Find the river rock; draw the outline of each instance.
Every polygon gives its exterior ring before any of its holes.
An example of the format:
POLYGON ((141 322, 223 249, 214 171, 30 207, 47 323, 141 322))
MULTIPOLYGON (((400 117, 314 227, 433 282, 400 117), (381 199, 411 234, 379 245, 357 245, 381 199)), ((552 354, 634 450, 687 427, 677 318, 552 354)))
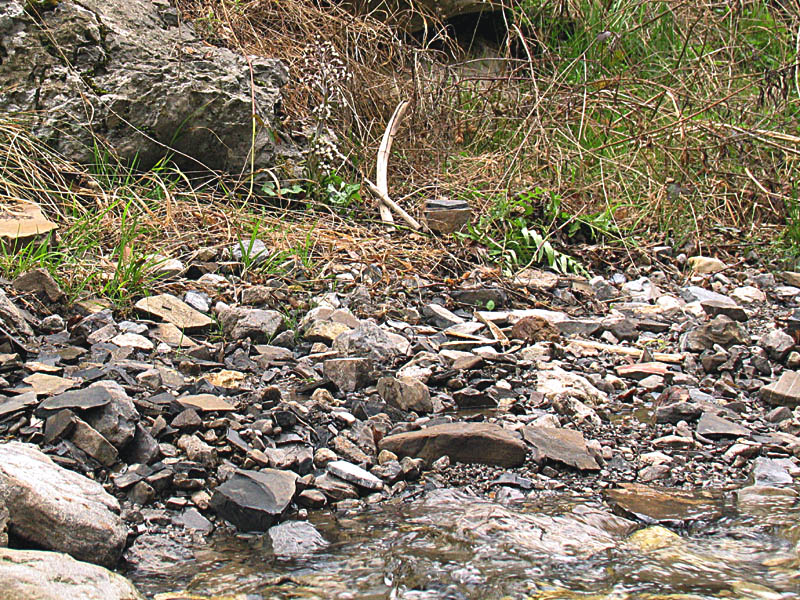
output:
POLYGON ((580 470, 589 470, 594 471, 601 469, 593 457, 589 454, 583 434, 579 431, 562 428, 532 427, 524 427, 523 432, 524 439, 533 446, 541 457, 563 463, 580 470))
POLYGON ((377 383, 377 390, 382 399, 389 405, 404 411, 412 411, 423 414, 433 412, 433 406, 428 388, 423 382, 411 377, 396 378, 392 377, 381 377, 377 383))
POLYGON ((306 557, 315 551, 328 545, 326 541, 313 525, 306 521, 287 521, 269 528, 268 533, 274 555, 283 558, 295 558, 306 557))
POLYGON ((76 473, 58 466, 47 456, 32 446, 16 442, 0 444, 0 498, 9 509, 11 532, 44 548, 67 553, 78 559, 114 567, 122 552, 127 538, 127 529, 118 514, 119 506, 117 500, 106 492, 100 484, 76 473))
POLYGON ((468 463, 475 463, 513 467, 521 465, 524 461, 526 454, 526 446, 522 441, 498 425, 486 423, 456 422, 436 425, 416 431, 391 435, 383 438, 379 444, 380 449, 386 449, 400 456, 418 457, 430 462, 447 455, 453 461, 468 463))
POLYGON ((711 411, 706 411, 702 415, 697 425, 696 432, 703 437, 714 439, 728 437, 746 437, 751 435, 751 431, 747 428, 738 424, 728 420, 711 411))
POLYGON ((211 500, 211 505, 219 516, 229 521, 242 531, 266 531, 278 518, 288 506, 294 495, 297 476, 294 472, 271 469, 262 469, 261 471, 239 470, 228 480, 216 488, 211 500))
POLYGON ((185 172, 199 168, 237 171, 254 163, 255 170, 273 167, 277 146, 270 131, 275 125, 275 107, 280 98, 280 87, 287 82, 287 70, 279 61, 257 57, 246 58, 227 49, 214 47, 202 41, 192 26, 178 19, 175 9, 160 10, 159 3, 142 0, 106 2, 100 0, 64 1, 36 6, 37 18, 32 18, 25 1, 9 0, 4 8, 1 45, 7 50, 0 71, 0 87, 9 91, 0 97, 0 111, 5 114, 24 113, 35 135, 72 160, 90 165, 96 162, 95 141, 100 137, 124 160, 137 163, 141 169, 149 169, 172 148, 171 156, 185 172), (253 112, 263 124, 253 130, 253 112), (17 85, 23 81, 35 81, 35 86, 17 85))
POLYGON ((638 519, 648 524, 657 524, 681 526, 693 521, 702 520, 713 520, 723 515, 719 498, 708 492, 703 491, 691 492, 682 490, 657 488, 635 483, 624 483, 618 488, 608 490, 605 494, 606 499, 615 511, 627 517, 638 519))
POLYGON ((0 547, 0 583, 1 597, 11 600, 19 599, 38 600, 144 600, 133 585, 125 578, 102 567, 78 561, 63 553, 32 550, 14 550, 0 547))

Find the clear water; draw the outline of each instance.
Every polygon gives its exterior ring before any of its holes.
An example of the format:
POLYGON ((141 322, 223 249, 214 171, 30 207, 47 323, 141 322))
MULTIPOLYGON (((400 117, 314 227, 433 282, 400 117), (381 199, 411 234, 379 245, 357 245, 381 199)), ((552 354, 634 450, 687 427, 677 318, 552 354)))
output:
POLYGON ((795 498, 764 498, 747 505, 737 505, 734 493, 727 494, 723 516, 712 522, 695 523, 674 535, 663 529, 646 529, 637 523, 633 537, 618 519, 596 512, 604 509, 599 500, 544 494, 533 503, 503 506, 447 489, 413 499, 374 506, 355 513, 325 511, 312 514, 310 520, 329 544, 304 558, 277 558, 265 536, 242 538, 218 534, 189 557, 158 568, 127 573, 146 595, 182 590, 197 595, 273 599, 402 599, 579 598, 600 600, 672 598, 676 599, 749 598, 768 600, 800 597, 800 560, 797 547, 800 536, 800 507, 795 498))

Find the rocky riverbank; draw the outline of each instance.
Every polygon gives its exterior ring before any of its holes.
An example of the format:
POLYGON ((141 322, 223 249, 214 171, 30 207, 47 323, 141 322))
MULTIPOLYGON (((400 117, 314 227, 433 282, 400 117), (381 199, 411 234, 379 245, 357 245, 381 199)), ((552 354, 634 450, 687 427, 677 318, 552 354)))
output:
MULTIPOLYGON (((324 542, 305 518, 316 509, 355 510, 377 503, 415 498, 424 491, 461 486, 494 506, 562 490, 600 499, 619 516, 581 516, 571 531, 588 550, 605 543, 596 520, 620 534, 654 522, 678 528, 720 512, 715 496, 697 497, 696 490, 737 488, 748 502, 777 495, 793 498, 800 454, 800 347, 799 274, 774 275, 745 265, 732 267, 699 256, 663 269, 648 267, 587 279, 528 269, 509 282, 477 269, 455 284, 384 272, 376 265, 342 265, 327 288, 306 299, 279 279, 252 286, 234 275, 241 265, 226 251, 200 253, 195 260, 162 262, 163 293, 140 300, 126 319, 90 300, 63 307, 63 295, 47 272, 34 270, 2 285, 0 345, 0 491, 11 548, 40 548, 105 566, 137 569, 190 552, 216 531, 267 532, 275 548, 309 553, 324 542)), ((0 562, 0 581, 11 580, 23 565, 54 559, 32 551, 5 550, 0 562)), ((102 597, 136 597, 110 573, 99 571, 115 589, 102 597)), ((536 522, 544 532, 566 527, 536 522)))

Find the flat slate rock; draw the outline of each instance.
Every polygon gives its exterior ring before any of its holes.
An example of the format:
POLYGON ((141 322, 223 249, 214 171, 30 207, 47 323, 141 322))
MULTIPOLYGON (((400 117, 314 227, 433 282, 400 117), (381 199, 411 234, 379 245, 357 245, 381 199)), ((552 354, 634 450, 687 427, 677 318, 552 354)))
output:
POLYGON ((645 362, 628 365, 623 365, 616 367, 617 375, 621 377, 625 377, 637 380, 641 380, 652 375, 657 375, 662 377, 666 376, 669 371, 667 364, 656 362, 645 362))
POLYGON ((167 322, 171 323, 180 329, 190 331, 204 328, 210 326, 213 322, 211 318, 196 310, 178 298, 169 294, 163 294, 142 299, 135 303, 135 308, 148 314, 158 317, 167 322))
POLYGON ((278 518, 288 506, 295 494, 297 475, 290 471, 282 471, 274 469, 262 469, 261 471, 239 470, 228 480, 216 488, 211 500, 211 505, 219 516, 229 521, 241 531, 266 531, 278 518))
POLYGON ((523 432, 524 439, 536 448, 541 455, 548 459, 556 461, 581 470, 600 470, 600 467, 595 460, 589 453, 583 436, 581 432, 574 430, 562 428, 532 427, 524 427, 523 432))
POLYGON ((343 460, 337 460, 328 463, 326 467, 329 473, 344 480, 366 489, 371 490, 379 490, 383 488, 383 484, 381 480, 373 474, 358 466, 343 460))
POLYGON ((43 373, 35 373, 26 377, 22 381, 30 386, 37 395, 43 396, 48 396, 56 394, 60 394, 79 384, 79 382, 75 380, 52 375, 48 375, 43 373))
POLYGON ((34 392, 28 392, 12 398, 4 399, 0 400, 0 420, 4 417, 37 404, 38 400, 34 392))
POLYGON ((90 386, 84 389, 67 391, 52 397, 48 398, 41 402, 36 411, 39 416, 47 416, 64 409, 77 410, 88 410, 101 407, 110 403, 114 399, 111 393, 105 386, 90 386))
POLYGON ((118 501, 97 482, 59 466, 34 446, 17 442, 0 444, 0 498, 10 511, 10 530, 17 536, 45 549, 68 553, 76 558, 109 566, 115 566, 124 548, 127 537, 127 528, 117 513, 120 509, 118 501))
POLYGON ((381 440, 379 447, 393 452, 399 456, 418 457, 430 462, 447 455, 453 462, 474 463, 496 465, 507 467, 519 466, 524 462, 527 450, 525 443, 498 425, 487 423, 457 422, 431 426, 420 430, 387 436, 381 440))
POLYGON ((784 405, 790 407, 795 407, 800 406, 800 373, 788 370, 783 372, 779 380, 761 389, 760 394, 762 399, 767 402, 774 405, 784 405))
POLYGON ((702 415, 697 425, 696 432, 700 435, 709 438, 740 437, 745 437, 750 436, 751 430, 736 423, 730 421, 712 412, 706 411, 702 415))
POLYGON ((185 408, 191 408, 201 412, 226 411, 232 411, 235 407, 220 397, 213 394, 197 394, 177 398, 176 401, 185 408))
POLYGON ((705 521, 717 519, 722 516, 720 499, 705 491, 693 492, 675 489, 657 488, 635 483, 625 483, 619 487, 605 492, 606 499, 616 512, 627 518, 635 518, 648 524, 659 524, 673 526, 684 526, 689 522, 701 520, 705 521))

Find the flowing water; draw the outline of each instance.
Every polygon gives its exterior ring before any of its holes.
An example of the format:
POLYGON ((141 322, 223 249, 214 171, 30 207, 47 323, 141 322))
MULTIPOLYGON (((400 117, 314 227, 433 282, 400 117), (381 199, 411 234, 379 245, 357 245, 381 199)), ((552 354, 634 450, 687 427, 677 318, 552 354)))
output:
POLYGON ((453 490, 435 490, 412 499, 376 505, 356 512, 316 512, 309 517, 326 544, 300 557, 276 556, 268 536, 236 537, 218 534, 191 554, 143 566, 127 574, 146 595, 184 590, 189 594, 246 598, 397 599, 583 598, 587 600, 746 598, 768 600, 800 597, 800 519, 800 507, 794 490, 751 489, 755 491, 742 498, 733 492, 717 495, 718 515, 713 521, 688 522, 684 528, 647 526, 614 516, 598 500, 561 495, 541 495, 534 501, 505 506, 453 490))

